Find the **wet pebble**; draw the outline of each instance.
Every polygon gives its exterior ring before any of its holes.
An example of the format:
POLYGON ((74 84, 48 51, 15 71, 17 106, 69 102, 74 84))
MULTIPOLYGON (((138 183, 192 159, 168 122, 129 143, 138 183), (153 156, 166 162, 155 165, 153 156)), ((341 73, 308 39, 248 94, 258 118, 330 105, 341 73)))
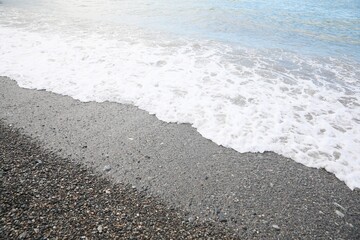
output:
POLYGON ((278 231, 280 231, 280 227, 278 225, 274 224, 273 223, 272 228, 273 228, 278 231))
POLYGON ((341 218, 344 218, 345 216, 346 215, 338 210, 335 210, 335 212, 337 215, 338 216, 341 218))
POLYGON ((103 169, 104 171, 109 172, 111 170, 111 166, 109 165, 105 165, 103 169))
POLYGON ((221 211, 218 216, 220 222, 224 223, 228 221, 227 220, 225 216, 221 211))

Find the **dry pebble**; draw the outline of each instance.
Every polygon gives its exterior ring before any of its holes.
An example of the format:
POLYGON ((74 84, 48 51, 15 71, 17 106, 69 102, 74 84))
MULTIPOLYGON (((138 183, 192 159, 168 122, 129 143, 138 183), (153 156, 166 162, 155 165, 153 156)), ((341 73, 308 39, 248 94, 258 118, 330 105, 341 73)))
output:
POLYGON ((70 159, 64 159, 51 152, 43 150, 31 139, 21 134, 15 129, 0 122, 1 193, 0 198, 1 210, 0 239, 237 239, 237 234, 226 226, 210 222, 187 221, 186 213, 180 210, 169 207, 158 199, 149 195, 146 191, 138 191, 125 184, 115 184, 82 165, 75 162, 70 159))

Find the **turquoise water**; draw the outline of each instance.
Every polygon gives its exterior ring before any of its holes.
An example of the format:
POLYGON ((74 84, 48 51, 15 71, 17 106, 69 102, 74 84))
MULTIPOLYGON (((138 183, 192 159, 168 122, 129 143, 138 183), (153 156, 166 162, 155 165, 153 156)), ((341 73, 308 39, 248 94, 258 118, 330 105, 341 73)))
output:
POLYGON ((70 1, 60 4, 50 0, 3 0, 3 4, 29 8, 41 8, 56 12, 64 11, 64 7, 75 15, 97 19, 102 22, 107 21, 121 24, 126 23, 152 30, 157 30, 184 36, 211 39, 247 46, 263 48, 275 48, 306 53, 333 56, 338 55, 360 59, 360 0, 320 0, 316 1, 310 0, 201 0, 194 1, 190 0, 126 0, 120 1, 116 0, 106 1, 70 1))
POLYGON ((349 55, 359 58, 360 54, 360 0, 334 1, 326 0, 314 1, 310 0, 298 1, 270 0, 266 1, 262 0, 227 1, 221 0, 203 1, 173 1, 170 5, 168 1, 159 1, 155 4, 151 4, 150 10, 146 9, 146 13, 139 13, 144 16, 142 24, 148 27, 155 27, 159 29, 185 35, 193 35, 251 46, 285 49, 295 51, 333 55, 349 55))

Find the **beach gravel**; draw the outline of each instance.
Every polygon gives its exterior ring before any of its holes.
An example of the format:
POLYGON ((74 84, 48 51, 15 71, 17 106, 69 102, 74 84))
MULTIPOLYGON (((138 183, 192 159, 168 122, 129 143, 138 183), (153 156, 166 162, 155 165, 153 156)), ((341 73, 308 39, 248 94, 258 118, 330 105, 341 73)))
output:
POLYGON ((171 209, 159 200, 142 191, 135 190, 129 186, 120 183, 114 184, 82 165, 74 162, 69 159, 60 158, 56 154, 44 151, 30 139, 20 134, 16 129, 5 126, 3 122, 0 123, 1 193, 0 197, 1 211, 1 222, 0 239, 7 239, 146 239, 236 239, 236 233, 223 226, 216 226, 216 223, 201 223, 184 221, 185 213, 180 210, 171 209))
MULTIPOLYGON (((70 97, 48 92, 21 88, 12 80, 6 77, 0 77, 0 118, 5 124, 20 130, 21 134, 36 140, 38 145, 64 159, 70 159, 109 179, 113 183, 122 183, 129 184, 129 189, 140 193, 144 192, 159 199, 170 209, 177 209, 185 212, 186 223, 212 223, 234 229, 241 239, 360 239, 360 189, 351 190, 332 174, 322 169, 310 168, 272 152, 256 153, 240 153, 216 144, 200 135, 191 125, 162 122, 154 116, 132 105, 107 102, 81 102, 70 97)), ((109 226, 98 222, 91 227, 92 231, 106 233, 109 226)), ((46 167, 47 161, 42 158, 36 158, 34 165, 40 168, 46 167)), ((6 167, 0 173, 3 179, 14 166, 10 166, 10 170, 6 167)), ((103 189, 102 196, 108 196, 115 193, 110 189, 103 189)), ((31 231, 17 233, 27 238, 31 231)), ((25 176, 32 171, 23 169, 25 176)), ((167 217, 163 213, 160 217, 167 217)), ((71 223, 76 226, 77 221, 71 223)))

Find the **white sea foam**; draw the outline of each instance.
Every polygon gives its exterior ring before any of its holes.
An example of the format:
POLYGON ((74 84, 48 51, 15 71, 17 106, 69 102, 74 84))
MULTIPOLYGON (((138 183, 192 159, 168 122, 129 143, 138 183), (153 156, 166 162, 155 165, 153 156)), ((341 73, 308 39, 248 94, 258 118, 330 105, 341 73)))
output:
POLYGON ((360 186, 360 64, 342 59, 328 58, 312 58, 278 50, 270 50, 264 51, 240 48, 216 42, 174 38, 145 33, 136 28, 93 25, 80 28, 61 22, 54 22, 49 26, 50 20, 34 24, 29 23, 30 15, 23 21, 21 16, 14 14, 12 19, 7 11, 8 21, 0 22, 0 75, 6 75, 16 80, 21 87, 46 90, 70 96, 81 101, 109 101, 133 104, 167 122, 190 123, 205 137, 223 146, 232 148, 240 152, 256 152, 273 151, 310 167, 323 168, 333 173, 352 189, 360 186))

